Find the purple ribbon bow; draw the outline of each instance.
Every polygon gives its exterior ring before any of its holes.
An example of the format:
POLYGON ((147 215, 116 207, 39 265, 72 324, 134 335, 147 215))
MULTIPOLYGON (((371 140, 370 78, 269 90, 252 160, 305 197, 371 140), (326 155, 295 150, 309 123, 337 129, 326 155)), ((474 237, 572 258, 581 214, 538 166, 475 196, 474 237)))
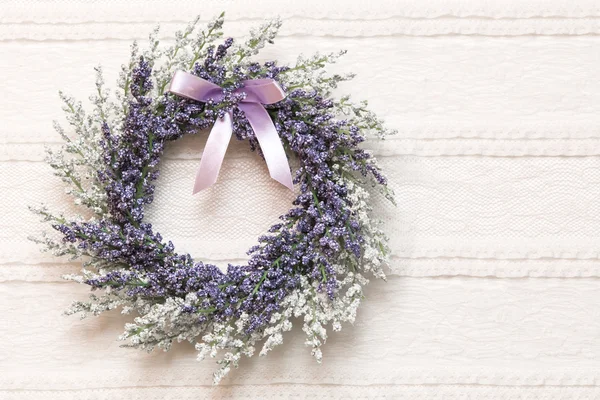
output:
MULTIPOLYGON (((285 93, 274 80, 270 79, 243 80, 244 86, 233 93, 245 92, 246 96, 244 100, 240 101, 237 105, 244 113, 254 131, 261 148, 271 177, 293 191, 293 184, 289 165, 283 146, 276 129, 270 117, 263 104, 273 104, 285 98, 285 93)), ((221 118, 217 118, 208 138, 196 177, 193 194, 207 188, 216 182, 233 130, 233 116, 231 110, 221 118)), ((174 75, 169 88, 170 92, 189 99, 206 102, 223 96, 221 87, 197 76, 178 70, 174 75)))

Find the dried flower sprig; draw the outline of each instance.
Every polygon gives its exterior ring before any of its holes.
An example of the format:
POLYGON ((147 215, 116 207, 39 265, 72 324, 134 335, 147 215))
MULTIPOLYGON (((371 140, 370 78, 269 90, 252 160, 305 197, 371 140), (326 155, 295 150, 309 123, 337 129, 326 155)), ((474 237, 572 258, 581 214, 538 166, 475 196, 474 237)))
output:
POLYGON ((369 134, 382 138, 392 133, 364 103, 353 103, 348 96, 333 100, 331 91, 354 75, 329 75, 324 67, 337 61, 345 52, 299 58, 294 66, 280 66, 274 61, 259 63, 251 60, 265 45, 273 41, 282 22, 271 20, 251 32, 249 39, 239 45, 227 38, 217 46, 213 43, 222 37, 223 13, 201 30, 196 29, 198 19, 176 35, 174 46, 161 48, 156 31, 151 34, 149 49, 142 51, 134 43, 130 62, 123 67, 114 96, 105 89, 101 69, 97 68, 96 90, 91 99, 95 109, 88 116, 81 104, 61 93, 70 130, 55 126, 65 143, 59 151, 48 150, 48 163, 67 185, 75 203, 90 211, 74 218, 52 214, 46 207, 31 208, 61 234, 61 239, 46 235, 36 240, 54 254, 83 260, 82 273, 64 277, 91 286, 94 291, 87 302, 74 302, 67 314, 96 315, 120 307, 125 314, 135 311, 136 315, 121 337, 128 346, 150 350, 158 347, 168 350, 175 341, 195 342, 200 358, 221 356, 214 380, 216 384, 245 356, 252 356, 260 345, 259 355, 264 355, 283 342, 283 333, 290 330, 295 319, 300 319, 313 355, 320 362, 329 327, 339 331, 345 322, 354 322, 369 276, 385 279, 384 270, 389 252, 384 234, 371 214, 369 186, 381 187, 392 200, 386 180, 372 155, 359 146, 369 134), (175 247, 144 221, 144 207, 152 202, 160 157, 167 142, 209 127, 225 112, 233 112, 236 137, 261 152, 253 131, 243 113, 237 108, 238 96, 226 95, 222 100, 199 103, 169 94, 165 89, 175 70, 183 69, 225 88, 239 88, 245 79, 272 78, 288 93, 285 99, 267 108, 286 150, 297 158, 300 166, 294 171, 294 182, 300 191, 291 208, 250 250, 247 265, 229 265, 226 272, 175 251, 175 247))

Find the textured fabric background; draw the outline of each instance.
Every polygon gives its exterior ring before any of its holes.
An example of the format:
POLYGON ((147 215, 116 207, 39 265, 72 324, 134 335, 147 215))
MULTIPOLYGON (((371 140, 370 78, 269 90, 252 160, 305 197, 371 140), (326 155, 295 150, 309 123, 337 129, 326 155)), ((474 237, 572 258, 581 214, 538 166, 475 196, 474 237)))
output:
MULTIPOLYGON (((600 398, 600 6, 597 1, 386 0, 374 2, 340 0, 144 1, 0 0, 0 365, 0 399, 328 398, 495 399, 600 398), (61 274, 77 271, 77 265, 42 254, 25 238, 42 227, 25 206, 43 201, 57 209, 69 209, 62 185, 43 161, 43 147, 60 143, 50 121, 62 118, 57 92, 60 88, 84 101, 93 89, 93 67, 102 63, 108 83, 113 81, 133 39, 142 39, 160 21, 163 40, 198 13, 204 21, 224 9, 229 14, 226 32, 237 38, 266 16, 282 15, 284 23, 280 38, 261 57, 293 62, 297 54, 349 49, 347 57, 336 69, 356 71, 357 79, 339 90, 367 100, 400 134, 384 142, 368 143, 380 159, 397 194, 397 208, 376 200, 391 239, 393 262, 388 282, 372 282, 356 323, 331 336, 321 366, 314 362, 296 330, 287 336, 286 344, 265 358, 248 360, 218 387, 210 387, 212 361, 196 362, 192 346, 180 345, 168 353, 147 353, 120 348, 116 338, 127 318, 115 313, 84 321, 60 315, 73 298, 86 298, 87 288, 60 281, 61 274)), ((147 218, 182 251, 221 265, 244 258, 245 251, 291 202, 291 195, 269 179, 263 162, 242 143, 232 142, 217 186, 196 197, 189 196, 206 134, 175 142, 164 158, 156 199, 147 218)))

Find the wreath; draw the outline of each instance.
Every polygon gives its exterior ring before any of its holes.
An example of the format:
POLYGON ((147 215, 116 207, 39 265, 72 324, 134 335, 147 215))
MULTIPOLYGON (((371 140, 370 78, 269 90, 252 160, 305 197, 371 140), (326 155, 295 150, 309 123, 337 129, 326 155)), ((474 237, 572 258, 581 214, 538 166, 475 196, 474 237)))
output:
MULTIPOLYGON (((300 318, 313 354, 320 363, 328 328, 338 332, 344 322, 354 322, 368 276, 383 278, 388 252, 385 235, 371 215, 370 196, 376 188, 393 202, 393 196, 372 154, 359 146, 369 134, 381 138, 391 133, 364 102, 353 103, 348 96, 334 99, 331 91, 354 75, 327 74, 324 66, 336 61, 344 52, 299 58, 294 66, 279 65, 276 61, 261 63, 250 60, 268 43, 272 43, 281 24, 279 20, 270 21, 255 29, 245 43, 237 45, 230 38, 214 45, 222 37, 223 13, 209 23, 205 30, 197 29, 198 18, 176 35, 174 46, 160 47, 156 29, 150 36, 150 47, 142 51, 134 42, 130 62, 123 66, 114 96, 105 88, 101 69, 97 67, 96 92, 91 98, 93 113, 86 113, 81 103, 61 93, 70 129, 54 126, 65 142, 60 149, 48 149, 47 159, 55 174, 61 177, 82 213, 69 218, 42 206, 31 208, 61 234, 44 233, 35 240, 56 255, 82 260, 82 272, 64 278, 91 286, 90 301, 75 301, 66 314, 97 315, 115 308, 135 315, 120 337, 127 347, 168 350, 175 341, 195 343, 199 359, 218 356, 219 369, 213 376, 216 384, 245 356, 252 356, 258 346, 262 356, 283 342, 282 334, 292 328, 292 322, 300 318), (266 160, 273 177, 299 192, 290 210, 249 250, 247 265, 229 265, 225 271, 175 251, 175 246, 156 232, 144 218, 144 207, 152 202, 160 157, 168 142, 211 129, 217 143, 228 134, 245 141, 266 160), (291 174, 285 155, 294 159, 296 167, 291 174), (275 137, 261 138, 269 128, 275 137), (199 96, 199 86, 206 86, 199 96)), ((206 163, 199 173, 196 184, 205 187, 214 181, 218 165, 206 163)), ((201 163, 223 150, 219 143, 209 151, 210 136, 201 163)))

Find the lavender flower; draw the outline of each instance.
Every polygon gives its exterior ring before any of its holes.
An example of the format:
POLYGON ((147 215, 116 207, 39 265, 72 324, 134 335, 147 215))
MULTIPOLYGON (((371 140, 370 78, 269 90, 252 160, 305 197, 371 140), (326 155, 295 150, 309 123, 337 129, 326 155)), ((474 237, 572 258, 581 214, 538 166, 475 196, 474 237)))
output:
POLYGON ((278 19, 262 26, 240 47, 230 38, 215 46, 213 42, 221 36, 222 14, 193 40, 194 25, 179 33, 174 47, 161 51, 156 40, 149 51, 141 54, 135 45, 130 65, 124 66, 117 97, 122 104, 110 103, 99 78, 95 117, 90 120, 67 98, 70 121, 79 137, 76 147, 61 128, 66 152, 84 160, 76 164, 88 170, 89 187, 84 187, 75 164, 50 153, 50 161, 59 176, 75 185, 74 198, 97 213, 94 218, 57 218, 43 208, 37 210, 62 236, 61 242, 47 237, 38 240, 56 253, 85 258, 83 274, 67 278, 89 285, 95 292, 88 302, 75 302, 68 313, 95 314, 121 306, 124 313, 136 310, 139 316, 126 326, 123 338, 132 346, 150 350, 156 347, 169 348, 174 341, 196 341, 200 359, 224 351, 215 379, 216 383, 233 367, 237 367, 241 355, 252 356, 256 345, 263 340, 262 355, 282 342, 282 333, 291 329, 293 317, 303 316, 307 342, 316 358, 321 360, 320 346, 326 341, 328 324, 339 331, 342 322, 353 322, 368 272, 382 279, 388 252, 383 234, 370 219, 369 192, 363 188, 372 185, 386 188, 387 182, 370 153, 359 147, 369 133, 382 137, 389 132, 364 104, 355 105, 347 97, 335 102, 330 90, 351 76, 327 75, 323 70, 324 64, 336 61, 340 54, 300 58, 296 66, 280 66, 274 61, 259 64, 248 59, 273 40, 280 25, 278 19), (213 265, 195 261, 187 254, 181 254, 144 220, 144 207, 152 202, 160 157, 167 142, 209 127, 226 112, 233 112, 235 138, 248 141, 251 149, 262 153, 250 124, 237 106, 244 96, 235 90, 243 87, 244 79, 270 78, 276 80, 289 94, 283 101, 266 107, 286 149, 298 158, 300 167, 293 174, 299 193, 290 210, 248 251, 249 259, 245 265, 229 265, 225 273, 213 265), (200 104, 165 92, 166 81, 178 69, 184 69, 223 88, 223 97, 200 104))

